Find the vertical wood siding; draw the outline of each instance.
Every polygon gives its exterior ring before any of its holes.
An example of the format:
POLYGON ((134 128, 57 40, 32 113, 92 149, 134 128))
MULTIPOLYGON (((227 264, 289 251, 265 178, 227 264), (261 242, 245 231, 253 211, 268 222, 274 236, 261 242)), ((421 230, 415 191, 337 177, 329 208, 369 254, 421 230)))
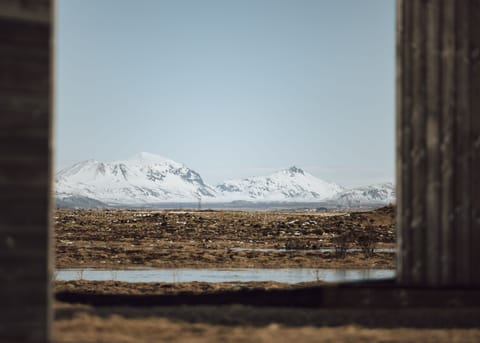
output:
POLYGON ((480 166, 479 162, 480 154, 480 6, 477 0, 397 0, 397 212, 398 244, 399 252, 398 274, 400 283, 411 285, 448 286, 480 286, 480 268, 476 266, 480 261, 480 166))
POLYGON ((0 273, 0 302, 3 308, 0 314, 0 342, 49 342, 50 308, 50 231, 51 155, 51 28, 48 20, 50 16, 50 1, 40 0, 33 1, 5 0, 0 3, 0 273))

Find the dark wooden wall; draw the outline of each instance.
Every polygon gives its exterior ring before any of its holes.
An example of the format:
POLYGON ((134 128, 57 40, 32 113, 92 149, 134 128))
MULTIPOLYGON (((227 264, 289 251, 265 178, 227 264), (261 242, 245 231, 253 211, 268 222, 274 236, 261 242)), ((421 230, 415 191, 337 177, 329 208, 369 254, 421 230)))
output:
POLYGON ((480 0, 397 0, 397 218, 399 255, 398 264, 399 281, 404 284, 438 286, 480 286, 480 0))
POLYGON ((50 308, 50 228, 51 158, 52 154, 51 133, 52 92, 51 65, 52 50, 51 4, 50 0, 0 0, 0 256, 0 303, 2 307, 0 314, 0 342, 49 342, 50 308))

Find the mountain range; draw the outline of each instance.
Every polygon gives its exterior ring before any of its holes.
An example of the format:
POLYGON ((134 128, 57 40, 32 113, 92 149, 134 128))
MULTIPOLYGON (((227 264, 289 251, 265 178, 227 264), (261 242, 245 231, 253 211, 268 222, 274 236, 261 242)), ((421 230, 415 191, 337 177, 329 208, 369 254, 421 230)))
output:
POLYGON ((295 166, 267 175, 227 181, 212 187, 205 183, 200 174, 183 164, 164 157, 148 153, 139 153, 126 160, 110 162, 104 162, 89 160, 77 163, 58 172, 55 179, 55 194, 58 207, 64 207, 141 206, 149 206, 165 203, 192 203, 200 200, 205 203, 228 203, 238 201, 257 203, 315 203, 324 202, 348 207, 355 206, 382 204, 394 202, 395 196, 393 184, 387 183, 352 189, 347 189, 335 183, 322 180, 295 166))

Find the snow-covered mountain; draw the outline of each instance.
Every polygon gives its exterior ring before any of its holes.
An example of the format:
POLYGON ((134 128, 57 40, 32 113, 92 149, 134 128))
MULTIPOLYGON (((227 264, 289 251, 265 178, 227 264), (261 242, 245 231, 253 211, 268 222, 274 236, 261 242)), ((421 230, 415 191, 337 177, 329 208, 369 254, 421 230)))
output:
POLYGON ((143 206, 165 203, 190 203, 199 201, 213 203, 228 203, 234 201, 243 201, 255 203, 280 202, 326 202, 335 205, 350 207, 394 202, 396 194, 392 183, 387 183, 352 189, 346 189, 335 183, 324 181, 296 167, 282 170, 266 176, 255 176, 238 180, 230 180, 213 187, 206 184, 198 173, 181 163, 151 153, 139 153, 124 161, 102 162, 91 160, 80 162, 58 172, 56 176, 56 199, 58 207, 71 207, 94 208, 113 206, 143 206))
POLYGON ((385 183, 377 184, 355 188, 343 191, 332 198, 333 201, 342 206, 353 207, 361 205, 376 204, 386 204, 395 202, 395 188, 393 183, 385 183))
POLYGON ((146 153, 139 153, 127 160, 112 162, 101 162, 93 160, 84 161, 62 170, 56 176, 56 196, 59 200, 79 197, 97 200, 108 205, 136 205, 175 201, 176 202, 195 202, 199 197, 206 199, 215 197, 215 190, 211 187, 206 185, 199 174, 185 165, 157 155, 146 153))
POLYGON ((334 183, 324 181, 294 166, 291 168, 279 171, 267 176, 256 176, 239 180, 231 180, 218 185, 215 188, 218 193, 218 198, 224 201, 244 200, 247 201, 263 201, 274 202, 281 201, 285 202, 292 201, 321 201, 330 198, 344 190, 342 187, 334 183))

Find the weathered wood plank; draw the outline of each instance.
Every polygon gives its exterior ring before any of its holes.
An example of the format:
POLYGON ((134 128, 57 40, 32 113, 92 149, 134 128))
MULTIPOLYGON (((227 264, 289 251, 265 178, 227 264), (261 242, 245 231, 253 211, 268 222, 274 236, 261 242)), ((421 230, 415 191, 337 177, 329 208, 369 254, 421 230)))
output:
POLYGON ((470 187, 470 139, 471 141, 470 128, 469 87, 469 62, 468 53, 469 27, 468 0, 455 1, 456 9, 455 11, 456 17, 455 35, 457 39, 455 55, 456 71, 455 90, 456 94, 455 151, 456 158, 455 163, 455 231, 456 240, 455 273, 454 277, 456 285, 466 285, 470 284, 470 242, 471 238, 470 211, 471 206, 470 201, 471 188, 470 187))
POLYGON ((404 229, 403 212, 404 186, 402 182, 404 176, 403 173, 403 116, 404 110, 403 103, 404 91, 403 87, 404 69, 403 65, 404 57, 404 45, 403 38, 405 34, 404 22, 403 3, 401 0, 397 0, 396 3, 396 114, 396 173, 396 190, 397 202, 396 211, 397 249, 400 253, 397 256, 397 280, 404 281, 405 277, 404 273, 405 267, 404 259, 407 254, 404 250, 404 243, 405 241, 403 233, 404 229))
MULTIPOLYGON (((46 330, 45 326, 32 322, 28 324, 25 317, 25 320, 11 321, 4 321, 0 322, 0 336, 4 342, 39 342, 38 338, 47 336, 49 334, 46 330)), ((42 314, 38 313, 32 318, 38 318, 41 314, 43 317, 47 317, 45 313, 42 314)), ((52 342, 49 339, 48 342, 52 342)))
POLYGON ((50 22, 51 18, 51 0, 2 0, 0 3, 0 18, 13 18, 19 20, 24 20, 30 22, 41 22, 46 23, 50 22))
POLYGON ((470 175, 471 199, 471 211, 470 215, 471 225, 471 240, 469 246, 471 251, 470 260, 470 265, 472 270, 471 279, 473 284, 480 285, 480 273, 479 269, 480 257, 480 179, 479 175, 480 167, 480 24, 480 1, 470 1, 471 7, 469 11, 470 21, 470 28, 469 57, 470 62, 469 77, 470 82, 469 93, 471 140, 469 145, 471 150, 471 171, 470 175))
POLYGON ((480 257, 480 186, 477 174, 480 165, 480 3, 472 0, 401 0, 397 2, 398 11, 397 24, 397 79, 397 164, 399 256, 399 280, 405 284, 439 286, 465 286, 480 285, 480 277, 476 267, 480 257))
POLYGON ((426 81, 427 102, 426 127, 427 171, 426 214, 426 223, 427 227, 425 248, 427 257, 426 266, 426 282, 430 285, 438 285, 440 278, 439 256, 441 255, 441 244, 440 217, 441 207, 440 200, 441 196, 440 175, 440 143, 441 121, 440 110, 442 106, 440 90, 441 78, 441 63, 440 59, 441 41, 441 27, 442 7, 440 1, 430 0, 427 4, 427 61, 428 59, 426 81))
POLYGON ((0 153, 5 157, 17 155, 32 156, 30 155, 44 156, 49 150, 48 141, 49 143, 48 137, 37 137, 33 136, 17 137, 2 137, 0 133, 0 153))
POLYGON ((455 230, 454 226, 455 214, 454 202, 455 192, 454 184, 455 180, 455 123, 456 107, 455 98, 455 54, 456 40, 454 28, 455 22, 455 3, 452 1, 445 1, 444 5, 442 25, 442 44, 443 48, 442 55, 442 63, 443 67, 442 78, 442 97, 443 101, 442 114, 442 139, 441 144, 442 164, 441 168, 442 178, 442 210, 441 214, 442 236, 442 253, 440 262, 442 267, 442 284, 455 284, 452 278, 454 274, 454 264, 455 230))
POLYGON ((36 342, 50 342, 51 303, 50 282, 52 273, 50 248, 51 242, 50 222, 51 190, 51 105, 52 101, 51 90, 51 51, 50 0, 5 0, 0 2, 0 202, 0 279, 0 300, 9 316, 2 316, 0 327, 0 337, 9 341, 36 342))
POLYGON ((45 51, 45 42, 50 40, 51 31, 51 27, 49 23, 42 23, 23 21, 0 17, 0 38, 2 49, 11 49, 19 51, 25 48, 26 56, 36 55, 39 58, 45 58, 45 56, 50 56, 50 52, 45 51))
POLYGON ((401 4, 398 15, 399 27, 398 34, 401 35, 399 45, 398 53, 401 57, 400 68, 401 68, 398 87, 402 97, 398 103, 397 123, 398 137, 399 141, 397 150, 398 166, 397 173, 398 181, 401 197, 397 203, 398 209, 398 236, 401 237, 399 241, 399 266, 401 266, 399 272, 399 281, 403 283, 409 283, 411 280, 411 272, 413 265, 411 218, 412 216, 412 171, 410 154, 412 138, 412 132, 411 117, 413 108, 412 81, 412 28, 413 6, 412 2, 408 1, 404 2, 399 0, 401 4))
POLYGON ((427 73, 426 60, 426 1, 415 1, 413 11, 413 38, 412 36, 413 49, 412 53, 413 57, 413 84, 412 88, 413 92, 412 96, 413 100, 412 119, 412 145, 410 154, 412 173, 412 183, 413 189, 411 201, 413 205, 411 227, 413 235, 412 247, 413 251, 412 256, 413 261, 412 276, 413 283, 423 283, 425 278, 426 250, 426 207, 425 205, 427 173, 426 156, 426 143, 425 139, 426 129, 426 112, 427 108, 426 93, 426 85, 425 85, 427 73))

